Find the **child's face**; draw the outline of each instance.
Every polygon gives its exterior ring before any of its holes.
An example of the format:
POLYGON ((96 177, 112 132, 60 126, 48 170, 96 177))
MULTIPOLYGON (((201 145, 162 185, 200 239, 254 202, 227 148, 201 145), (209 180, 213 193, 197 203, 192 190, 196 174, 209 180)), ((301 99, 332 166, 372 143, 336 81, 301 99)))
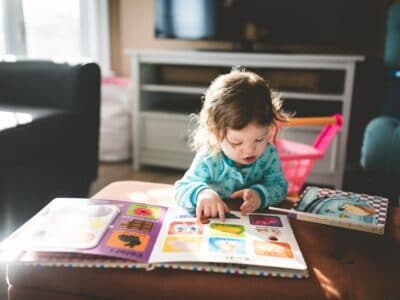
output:
POLYGON ((268 131, 266 126, 262 126, 254 124, 250 124, 244 128, 240 130, 235 130, 228 128, 226 136, 220 144, 221 148, 225 155, 233 161, 239 166, 250 164, 257 160, 257 159, 265 150, 267 143, 267 139, 268 131))

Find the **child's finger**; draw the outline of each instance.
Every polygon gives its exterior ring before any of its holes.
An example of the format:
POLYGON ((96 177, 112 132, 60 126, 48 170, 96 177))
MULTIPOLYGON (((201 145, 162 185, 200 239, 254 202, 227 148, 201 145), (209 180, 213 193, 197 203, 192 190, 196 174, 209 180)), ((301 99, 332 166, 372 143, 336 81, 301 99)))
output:
POLYGON ((245 190, 243 193, 243 200, 247 201, 245 200, 251 200, 251 192, 250 194, 249 190, 245 190))
POLYGON ((249 205, 250 205, 248 201, 244 201, 242 205, 240 207, 240 211, 243 213, 241 214, 245 214, 248 209, 249 205))
POLYGON ((250 204, 248 208, 247 207, 247 212, 245 213, 250 213, 255 211, 256 210, 256 206, 253 202, 251 206, 250 204))
POLYGON ((219 210, 218 209, 217 204, 215 204, 210 207, 210 211, 211 215, 209 216, 213 217, 216 217, 218 213, 219 210))
POLYGON ((223 206, 225 212, 229 212, 230 210, 226 203, 224 202, 222 202, 223 206))
POLYGON ((240 191, 237 191, 231 194, 230 197, 233 198, 243 198, 242 195, 243 195, 243 191, 242 190, 238 190, 240 191))
POLYGON ((196 207, 196 216, 199 221, 203 216, 202 213, 202 206, 200 205, 196 207))
POLYGON ((203 209, 203 210, 204 215, 202 216, 209 217, 210 217, 210 208, 208 206, 204 206, 203 209))
POLYGON ((224 206, 223 204, 218 204, 220 205, 217 205, 218 212, 220 220, 223 221, 224 221, 225 217, 225 213, 224 206))

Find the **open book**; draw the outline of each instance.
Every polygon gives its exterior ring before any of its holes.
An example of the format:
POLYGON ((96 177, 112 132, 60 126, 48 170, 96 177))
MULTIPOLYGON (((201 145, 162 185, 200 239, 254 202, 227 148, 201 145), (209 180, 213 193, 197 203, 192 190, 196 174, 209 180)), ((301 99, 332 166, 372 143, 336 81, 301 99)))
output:
POLYGON ((304 191, 295 205, 294 209, 286 209, 275 207, 270 207, 271 210, 275 211, 288 213, 289 217, 293 217, 302 220, 340 227, 374 233, 383 234, 386 221, 388 206, 388 199, 378 196, 373 196, 365 194, 359 194, 326 188, 322 188, 309 186, 304 191))
POLYGON ((51 202, 3 243, 3 249, 13 249, 13 253, 19 253, 14 258, 14 263, 27 263, 39 265, 68 266, 76 267, 85 266, 99 267, 162 268, 177 268, 204 271, 298 278, 308 277, 307 267, 293 233, 288 219, 285 215, 269 214, 252 214, 241 217, 240 212, 230 211, 223 223, 218 219, 208 219, 201 223, 196 220, 194 213, 179 209, 146 204, 123 201, 70 198, 56 198, 51 202))

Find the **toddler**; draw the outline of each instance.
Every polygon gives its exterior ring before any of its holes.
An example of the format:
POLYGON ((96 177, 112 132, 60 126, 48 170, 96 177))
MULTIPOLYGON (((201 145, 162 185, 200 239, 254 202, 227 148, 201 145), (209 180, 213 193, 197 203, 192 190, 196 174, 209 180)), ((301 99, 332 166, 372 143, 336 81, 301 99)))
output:
POLYGON ((177 202, 181 207, 191 210, 196 210, 197 218, 219 216, 222 221, 229 210, 225 202, 230 198, 242 198, 243 202, 240 208, 243 215, 261 208, 280 203, 287 195, 287 182, 282 172, 278 155, 274 143, 277 132, 276 121, 286 121, 288 117, 281 109, 281 102, 278 95, 270 89, 268 83, 261 77, 255 73, 239 69, 234 69, 230 73, 218 76, 211 84, 205 94, 203 106, 199 115, 195 115, 197 126, 192 135, 191 145, 197 153, 190 167, 181 179, 175 183, 175 197, 177 202))

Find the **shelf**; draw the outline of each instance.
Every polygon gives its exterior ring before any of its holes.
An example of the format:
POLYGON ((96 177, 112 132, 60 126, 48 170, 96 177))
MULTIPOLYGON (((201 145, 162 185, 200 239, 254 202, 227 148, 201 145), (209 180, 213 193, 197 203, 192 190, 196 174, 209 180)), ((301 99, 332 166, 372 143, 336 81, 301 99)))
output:
POLYGON ((349 65, 353 64, 359 61, 363 61, 365 57, 358 55, 334 55, 312 54, 277 54, 255 53, 214 52, 208 51, 161 50, 157 49, 151 50, 131 49, 127 49, 125 53, 137 58, 141 64, 162 64, 202 66, 220 66, 231 67, 237 65, 249 67, 258 67, 280 68, 294 69, 292 68, 331 70, 345 69, 349 65))
POLYGON ((154 84, 145 84, 141 86, 141 90, 143 91, 152 92, 157 92, 174 93, 193 94, 197 94, 201 95, 205 92, 207 88, 205 87, 186 86, 176 85, 154 84))
POLYGON ((190 114, 186 113, 182 113, 176 112, 173 113, 161 111, 148 111, 146 112, 142 112, 141 115, 142 116, 149 119, 153 119, 172 120, 187 121, 189 117, 190 114))
POLYGON ((326 94, 308 93, 288 92, 281 91, 280 93, 283 99, 292 99, 307 100, 311 100, 332 101, 339 101, 343 100, 343 96, 342 95, 330 94, 326 94))
MULTIPOLYGON (((172 85, 158 84, 144 84, 140 87, 142 91, 151 92, 179 93, 186 94, 194 94, 203 95, 207 88, 208 87, 192 86, 172 85)), ((282 91, 280 93, 283 98, 292 99, 318 100, 333 101, 339 101, 343 99, 343 95, 333 94, 306 93, 292 92, 288 92, 282 91)))

